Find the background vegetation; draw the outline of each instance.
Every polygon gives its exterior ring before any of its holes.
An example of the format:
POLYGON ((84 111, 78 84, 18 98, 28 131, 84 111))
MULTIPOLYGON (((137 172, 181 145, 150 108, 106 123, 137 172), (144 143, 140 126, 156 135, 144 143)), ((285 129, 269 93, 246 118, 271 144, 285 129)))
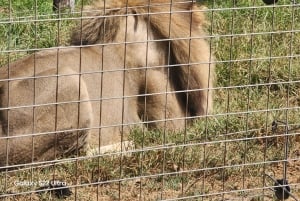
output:
MULTIPOLYGON (((194 126, 182 133, 167 134, 163 132, 152 132, 134 131, 131 136, 137 149, 133 154, 124 156, 116 155, 82 160, 61 164, 48 168, 32 168, 27 171, 23 170, 12 174, 0 173, 0 192, 6 193, 12 192, 17 193, 35 190, 34 186, 27 187, 14 185, 15 180, 49 180, 53 179, 65 181, 72 189, 73 195, 66 200, 116 200, 152 200, 182 198, 190 197, 199 200, 275 200, 273 192, 267 188, 275 183, 264 174, 268 174, 277 179, 285 177, 284 168, 287 172, 286 176, 296 197, 300 198, 300 135, 299 131, 300 121, 300 45, 300 15, 299 4, 292 7, 289 0, 281 0, 277 7, 267 6, 257 0, 203 1, 210 10, 206 11, 211 26, 208 28, 209 38, 217 63, 216 87, 214 90, 215 102, 213 115, 198 120, 194 126), (272 130, 273 121, 278 121, 278 128, 272 130)), ((68 44, 69 31, 76 21, 71 19, 81 14, 63 12, 59 14, 52 12, 52 1, 32 0, 0 0, 0 64, 16 59, 40 48, 54 47, 68 44)), ((32 200, 54 200, 59 199, 48 193, 40 195, 32 193, 14 196, 9 199, 23 200, 30 196, 32 200)), ((78 11, 82 3, 78 1, 77 5, 78 11)))

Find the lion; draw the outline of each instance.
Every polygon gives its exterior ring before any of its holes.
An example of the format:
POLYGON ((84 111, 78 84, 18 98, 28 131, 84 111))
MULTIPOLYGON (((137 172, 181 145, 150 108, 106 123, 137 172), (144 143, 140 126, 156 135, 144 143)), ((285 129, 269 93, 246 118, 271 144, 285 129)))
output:
POLYGON ((95 6, 87 8, 89 13, 72 32, 70 42, 72 46, 55 48, 40 51, 0 68, 0 167, 16 167, 29 163, 35 163, 49 161, 62 157, 82 154, 82 150, 89 148, 99 148, 103 146, 125 141, 132 128, 139 127, 149 129, 157 129, 169 131, 178 131, 184 129, 192 119, 209 114, 212 109, 212 92, 214 73, 213 57, 204 30, 206 23, 204 15, 199 6, 192 2, 183 2, 171 0, 141 0, 110 0, 97 2, 95 6))

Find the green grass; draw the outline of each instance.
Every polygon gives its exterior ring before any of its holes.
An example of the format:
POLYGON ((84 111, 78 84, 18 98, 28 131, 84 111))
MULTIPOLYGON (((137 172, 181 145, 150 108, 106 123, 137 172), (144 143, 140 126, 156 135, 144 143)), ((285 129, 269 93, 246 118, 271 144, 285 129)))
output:
MULTIPOLYGON (((43 1, 45 0, 23 0, 25 1, 16 0, 12 1, 8 0, 0 0, 0 38, 2 39, 0 42, 0 65, 8 62, 8 54, 4 54, 10 50, 10 59, 14 60, 38 49, 60 46, 67 45, 69 37, 69 32, 76 22, 76 20, 71 20, 70 18, 79 16, 78 12, 71 13, 67 10, 62 11, 60 14, 52 12, 52 0, 43 1)), ((81 5, 81 1, 77 1, 77 5, 81 5)))
MULTIPOLYGON (((254 6, 265 6, 260 1, 240 0, 235 5, 230 1, 206 1, 206 5, 216 10, 207 12, 211 27, 207 30, 212 36, 211 43, 217 63, 216 89, 214 91, 214 111, 211 117, 200 119, 184 133, 169 133, 149 131, 145 132, 138 130, 133 131, 130 137, 135 143, 136 148, 155 147, 155 149, 144 151, 137 151, 129 156, 104 157, 58 165, 53 169, 37 168, 32 171, 21 171, 15 175, 7 178, 7 189, 16 192, 29 190, 12 185, 16 178, 27 180, 31 178, 48 179, 52 177, 66 181, 70 185, 101 183, 97 185, 88 185, 76 188, 76 192, 67 200, 74 200, 76 194, 78 200, 95 199, 111 200, 118 199, 120 190, 125 190, 121 194, 122 200, 138 200, 141 193, 144 197, 140 199, 150 200, 211 194, 203 200, 221 200, 223 195, 212 195, 224 191, 233 191, 223 197, 240 200, 243 196, 252 200, 273 199, 268 189, 262 197, 262 190, 243 191, 244 189, 259 188, 273 184, 268 180, 264 181, 262 174, 272 172, 276 178, 282 178, 285 143, 289 144, 288 158, 295 160, 289 164, 287 175, 290 183, 299 185, 300 178, 297 172, 300 166, 299 155, 300 142, 299 129, 290 132, 289 142, 286 142, 284 125, 280 125, 277 132, 271 132, 272 120, 288 121, 291 129, 299 127, 300 117, 300 56, 300 12, 299 7, 282 6, 274 8, 270 7, 248 8, 254 6), (235 7, 236 10, 225 9, 235 7), (293 27, 294 33, 289 32, 293 27)), ((66 18, 74 14, 64 14, 61 21, 31 22, 36 6, 30 1, 13 0, 11 13, 8 12, 8 1, 0 0, 0 27, 0 64, 7 62, 7 53, 1 55, 1 51, 44 48, 68 44, 68 32, 75 22, 66 18), (9 14, 15 21, 8 23, 9 14)), ((39 19, 55 19, 58 15, 53 15, 51 2, 38 0, 37 4, 39 19)), ((13 59, 28 53, 27 52, 11 54, 13 59)), ((299 188, 293 187, 293 193, 299 197, 300 193, 299 188)), ((279 5, 289 5, 290 1, 282 0, 279 5)), ((17 195, 16 199, 23 199, 17 195)), ((5 181, 0 178, 0 183, 5 181)), ((46 195, 45 200, 50 198, 46 195)))

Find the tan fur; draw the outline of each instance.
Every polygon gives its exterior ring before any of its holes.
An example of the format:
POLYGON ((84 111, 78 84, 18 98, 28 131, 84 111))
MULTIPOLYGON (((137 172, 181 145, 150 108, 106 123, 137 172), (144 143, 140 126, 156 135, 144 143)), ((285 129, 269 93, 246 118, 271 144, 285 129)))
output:
POLYGON ((214 72, 209 45, 204 39, 205 35, 203 31, 205 20, 202 12, 191 12, 200 8, 190 2, 180 3, 174 0, 171 7, 170 0, 151 0, 150 6, 147 0, 121 0, 110 0, 105 3, 101 0, 93 9, 97 8, 102 11, 90 12, 91 17, 82 21, 79 27, 74 30, 71 39, 71 45, 92 45, 80 48, 74 47, 40 51, 26 58, 0 68, 0 124, 2 128, 0 133, 4 138, 0 138, 0 166, 48 160, 52 160, 58 157, 75 153, 88 142, 92 147, 107 145, 124 140, 132 127, 145 125, 150 128, 173 130, 180 130, 186 126, 185 117, 205 115, 212 109, 212 96, 209 90, 212 86, 214 72), (148 11, 155 14, 147 15, 148 11))

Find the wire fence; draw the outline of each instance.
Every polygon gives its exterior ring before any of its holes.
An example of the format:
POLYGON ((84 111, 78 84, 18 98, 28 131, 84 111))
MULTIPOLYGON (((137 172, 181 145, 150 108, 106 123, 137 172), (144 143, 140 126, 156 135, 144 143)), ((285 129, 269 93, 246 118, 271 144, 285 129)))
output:
POLYGON ((276 1, 242 0, 214 1, 152 0, 101 0, 97 1, 47 0, 0 0, 0 82, 0 200, 250 200, 300 200, 300 194, 300 50, 300 22, 299 2, 286 0, 276 1))

